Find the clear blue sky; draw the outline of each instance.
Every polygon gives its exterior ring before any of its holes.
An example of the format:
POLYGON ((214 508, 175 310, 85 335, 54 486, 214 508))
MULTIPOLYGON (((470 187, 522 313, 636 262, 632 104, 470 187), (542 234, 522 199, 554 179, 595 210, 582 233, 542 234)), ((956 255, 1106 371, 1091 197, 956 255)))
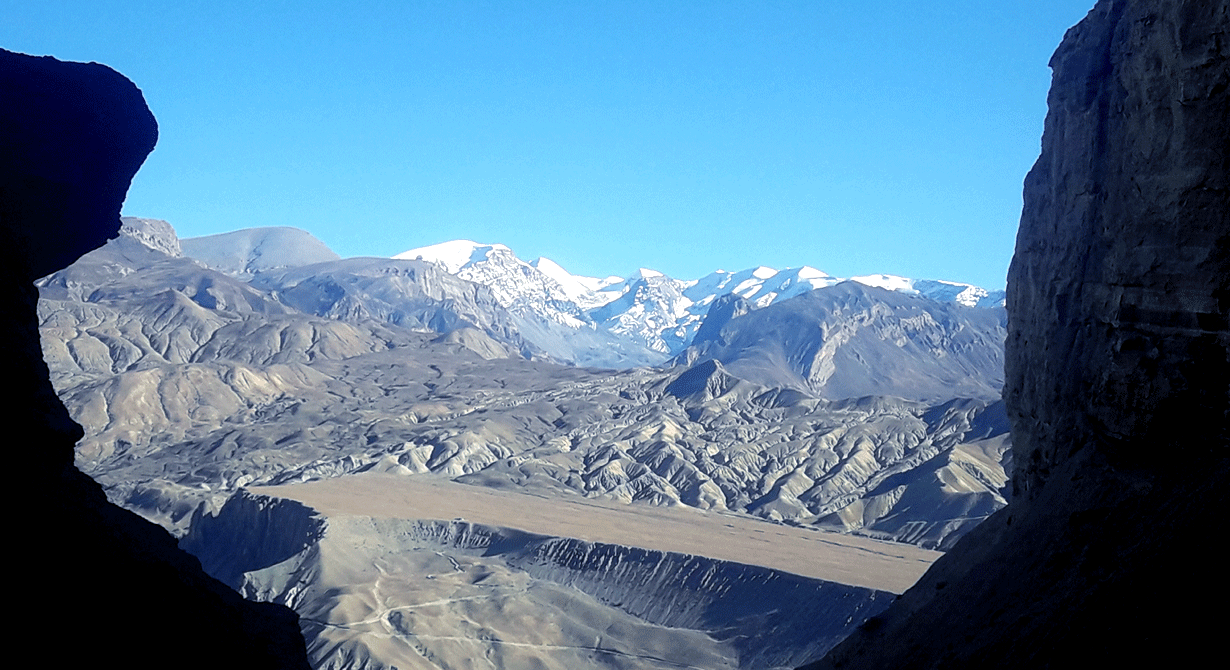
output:
POLYGON ((309 230, 342 255, 386 255, 455 238, 505 243, 525 259, 546 255, 578 275, 628 274, 640 265, 690 279, 717 269, 811 265, 841 277, 875 272, 960 280, 1002 289, 1019 219, 1022 179, 1037 155, 1050 76, 1046 63, 1067 28, 1085 16, 1093 0, 713 2, 504 2, 118 1, 0 0, 0 48, 110 65, 140 85, 160 125, 160 143, 134 181, 124 213, 169 220, 184 238, 255 226, 293 226, 309 230))

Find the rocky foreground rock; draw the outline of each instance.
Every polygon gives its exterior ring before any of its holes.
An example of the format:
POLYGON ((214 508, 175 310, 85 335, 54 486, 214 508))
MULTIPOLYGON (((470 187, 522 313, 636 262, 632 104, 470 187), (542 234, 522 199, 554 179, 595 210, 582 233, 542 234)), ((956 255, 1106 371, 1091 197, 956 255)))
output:
POLYGON ((1041 156, 1026 180, 1024 212, 1008 283, 1009 319, 1005 394, 1015 448, 1014 502, 965 537, 895 604, 811 668, 1079 667, 1086 664, 1129 667, 1196 665, 1220 656, 1225 591, 1223 562, 1200 540, 1225 517, 1230 482, 1230 327, 1230 63, 1230 2, 1103 0, 1064 39, 1051 62, 1054 73, 1041 156))
POLYGON ((2 372, 9 392, 3 406, 5 423, 22 446, 13 448, 9 492, 8 564, 12 575, 8 601, 12 615, 35 634, 16 643, 33 651, 26 663, 68 667, 94 667, 104 662, 127 668, 202 667, 306 668, 308 664, 293 612, 278 606, 247 602, 202 571, 197 560, 176 547, 175 540, 162 529, 106 501, 101 487, 73 467, 73 445, 83 435, 54 394, 40 350, 34 279, 64 267, 114 236, 119 227, 119 210, 130 180, 156 142, 157 128, 138 88, 116 72, 98 64, 67 63, 0 50, 0 232, 5 241, 0 262, 0 309, 6 317, 0 340, 4 352, 2 372))

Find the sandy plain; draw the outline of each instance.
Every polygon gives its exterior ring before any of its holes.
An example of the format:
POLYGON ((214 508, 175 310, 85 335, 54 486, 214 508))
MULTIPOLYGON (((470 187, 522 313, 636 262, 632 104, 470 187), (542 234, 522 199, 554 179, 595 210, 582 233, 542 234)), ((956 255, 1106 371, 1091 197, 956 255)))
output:
POLYGON ((250 488, 254 493, 297 500, 329 517, 356 516, 403 519, 448 520, 462 518, 471 522, 540 534, 695 555, 765 567, 832 582, 899 593, 911 586, 942 553, 902 544, 778 524, 732 514, 681 507, 659 507, 585 498, 573 495, 545 495, 467 485, 438 478, 366 473, 300 484, 250 488))

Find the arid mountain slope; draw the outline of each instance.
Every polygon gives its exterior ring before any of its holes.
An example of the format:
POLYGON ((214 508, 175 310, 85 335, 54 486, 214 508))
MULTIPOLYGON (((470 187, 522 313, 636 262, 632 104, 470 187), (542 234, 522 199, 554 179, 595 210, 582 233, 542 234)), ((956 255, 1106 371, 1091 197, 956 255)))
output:
MULTIPOLYGON (((859 621, 881 610, 894 597, 890 592, 699 555, 641 547, 639 543, 667 544, 681 530, 695 540, 737 524, 767 526, 775 539, 781 534, 765 524, 687 510, 600 504, 577 497, 543 499, 514 491, 466 491, 471 486, 370 473, 297 486, 262 487, 232 497, 218 515, 198 518, 182 545, 200 556, 208 569, 252 598, 289 604, 304 615, 309 654, 317 668, 394 667, 408 669, 464 666, 478 656, 499 667, 665 669, 676 668, 785 668, 831 647, 859 621), (574 533, 527 532, 524 528, 557 525, 578 528, 587 536, 608 536, 612 527, 626 531, 620 543, 578 540, 574 533), (474 522, 475 515, 501 525, 474 522), (294 502, 303 497, 312 508, 294 502)), ((891 583, 897 572, 915 575, 934 555, 909 546, 878 543, 794 530, 790 539, 826 561, 868 564, 858 575, 862 583, 891 583)), ((758 555, 772 548, 762 532, 725 538, 758 555)))
POLYGON ((998 399, 1002 387, 1004 313, 1000 308, 976 309, 846 281, 827 288, 816 290, 755 310, 734 293, 717 300, 690 347, 674 359, 678 365, 717 359, 735 376, 767 385, 797 388, 831 400, 880 394, 929 401, 963 397, 998 399))

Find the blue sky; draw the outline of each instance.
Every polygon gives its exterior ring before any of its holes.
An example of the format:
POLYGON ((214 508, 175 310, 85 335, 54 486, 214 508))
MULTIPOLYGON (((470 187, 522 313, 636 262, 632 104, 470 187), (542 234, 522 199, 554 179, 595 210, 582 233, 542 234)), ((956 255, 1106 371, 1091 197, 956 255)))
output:
POLYGON ((160 124, 160 143, 134 181, 124 213, 169 220, 184 238, 255 226, 294 226, 310 231, 343 256, 389 254, 456 238, 508 244, 521 258, 550 257, 577 275, 627 274, 641 266, 692 279, 719 268, 815 266, 839 277, 879 272, 1003 287, 1020 213, 1022 180, 1038 153, 1050 74, 1046 64, 1066 29, 1084 17, 1093 0, 718 2, 265 2, 1 1, 0 48, 110 65, 138 83, 160 124))

